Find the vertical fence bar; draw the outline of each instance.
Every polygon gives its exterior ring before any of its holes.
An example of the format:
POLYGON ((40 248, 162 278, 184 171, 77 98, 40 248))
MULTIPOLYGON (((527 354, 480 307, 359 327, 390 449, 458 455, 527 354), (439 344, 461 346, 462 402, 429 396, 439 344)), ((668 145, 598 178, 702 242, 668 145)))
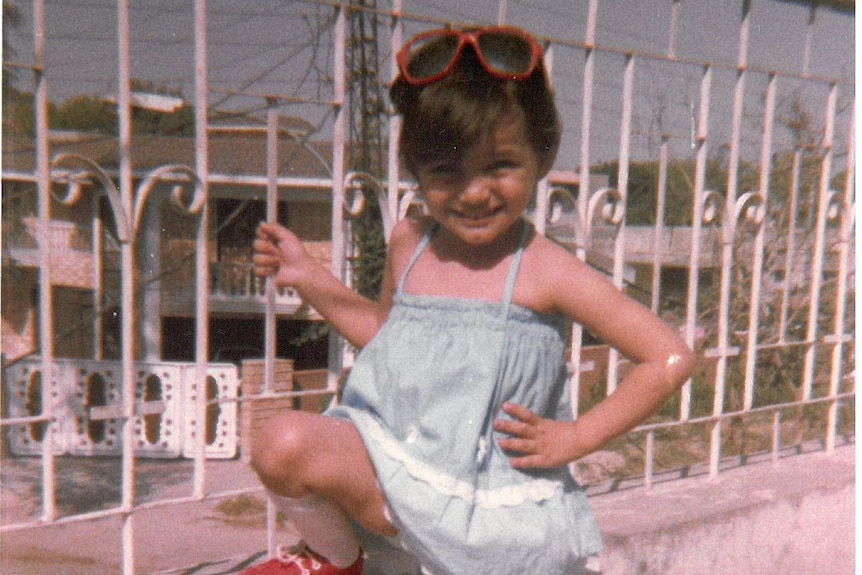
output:
POLYGON ((827 425, 826 452, 834 453, 838 421, 838 402, 835 398, 840 391, 840 382, 843 369, 843 350, 845 339, 845 318, 847 299, 847 283, 849 272, 849 257, 851 236, 854 222, 853 205, 855 166, 855 100, 851 112, 850 128, 848 136, 847 166, 840 218, 839 239, 836 249, 838 262, 838 269, 833 335, 833 343, 829 387, 829 395, 832 399, 829 404, 827 425))
POLYGON ((104 266, 102 256, 104 240, 103 235, 103 227, 100 212, 100 203, 99 196, 95 194, 91 197, 91 232, 92 244, 91 250, 93 266, 91 275, 93 288, 92 300, 93 304, 93 319, 92 323, 93 337, 93 360, 102 360, 103 355, 104 337, 102 317, 104 312, 103 305, 104 292, 103 277, 104 266))
MULTIPOLYGON (((728 184, 726 196, 726 205, 728 209, 728 214, 731 214, 738 195, 738 182, 740 158, 740 143, 742 128, 742 121, 744 110, 744 102, 747 74, 747 60, 749 41, 749 33, 751 9, 751 0, 744 0, 742 8, 743 12, 739 30, 737 62, 737 76, 734 90, 731 129, 730 155, 728 166, 728 184)), ((731 218, 731 222, 735 225, 735 218, 731 218)))
MULTIPOLYGON (((760 322, 760 311, 766 228, 762 223, 757 225, 757 231, 755 236, 752 272, 748 330, 744 384, 744 410, 749 410, 753 407, 756 368, 760 322)), ((768 204, 772 157, 772 136, 776 91, 776 74, 770 74, 765 101, 759 177, 759 191, 763 204, 761 209, 765 210, 768 204)))
POLYGON ((34 58, 36 145, 36 179, 38 194, 39 296, 39 326, 42 381, 40 392, 42 399, 42 416, 45 420, 42 437, 42 521, 52 521, 56 516, 54 433, 56 426, 53 420, 52 396, 54 383, 54 340, 53 317, 54 312, 51 273, 52 250, 50 238, 51 204, 51 188, 49 150, 48 86, 45 71, 45 0, 35 0, 34 5, 34 58))
POLYGON ((664 248, 664 239, 666 207, 669 143, 669 138, 668 134, 662 134, 662 143, 660 148, 658 172, 656 212, 653 241, 654 246, 652 267, 653 271, 651 290, 651 310, 657 315, 661 313, 661 279, 663 266, 664 248))
MULTIPOLYGON (((696 130, 696 164, 693 197, 692 232, 689 260, 689 272, 686 307, 686 341, 691 348, 695 348, 697 327, 697 297, 698 293, 701 243, 708 147, 708 130, 712 69, 711 65, 706 64, 703 69, 700 90, 698 120, 696 130)), ((688 380, 681 391, 680 412, 680 421, 689 420, 691 399, 691 381, 688 380)))
MULTIPOLYGON (((381 209, 388 209, 391 217, 391 222, 397 222, 399 203, 399 186, 400 178, 399 155, 398 151, 401 123, 400 115, 393 114, 389 116, 388 161, 387 168, 388 172, 387 193, 388 206, 381 206, 381 209)), ((398 68, 396 60, 397 53, 403 41, 402 4, 401 0, 393 0, 393 13, 391 22, 390 53, 389 65, 390 69, 390 80, 394 81, 398 74, 398 68)))
POLYGON ((802 400, 811 400, 816 358, 816 342, 818 335, 818 323, 826 243, 825 232, 830 193, 829 189, 832 167, 834 129, 838 86, 834 82, 831 86, 827 102, 824 138, 822 144, 824 153, 821 165, 821 171, 818 192, 818 203, 810 287, 810 305, 807 323, 806 337, 807 347, 804 360, 802 390, 802 400))
MULTIPOLYGON (((536 231, 540 234, 545 235, 549 206, 549 187, 548 174, 538 183, 536 197, 536 207, 533 219, 536 231)), ((550 83, 553 87, 553 63, 554 57, 553 44, 545 46, 544 62, 545 68, 550 83)))
MULTIPOLYGON (((623 79, 622 112, 620 131, 620 148, 617 190, 620 196, 620 201, 625 210, 627 203, 627 194, 629 174, 629 161, 631 137, 631 123, 635 60, 632 55, 628 54, 623 79)), ((613 283, 619 289, 624 291, 625 246, 626 224, 623 216, 614 243, 613 283)), ((619 358, 619 352, 613 347, 609 350, 607 383, 609 395, 615 390, 618 382, 619 358)))
POLYGON ((805 35, 802 64, 802 73, 804 76, 808 76, 810 72, 810 62, 811 50, 815 29, 816 17, 818 2, 810 1, 809 17, 805 35))
POLYGON ((722 261, 720 299, 720 308, 718 316, 717 341, 718 351, 714 384, 714 392, 712 413, 715 419, 712 424, 710 443, 710 477, 717 477, 721 455, 722 421, 719 417, 723 414, 726 389, 727 365, 729 356, 731 352, 729 345, 729 304, 731 296, 730 289, 730 279, 732 275, 733 258, 732 253, 734 237, 733 232, 735 228, 735 208, 731 205, 725 215, 726 220, 722 237, 722 261))
MULTIPOLYGON (((733 253, 738 220, 738 214, 736 210, 736 203, 739 193, 738 186, 739 168, 741 151, 740 145, 747 75, 747 63, 751 2, 747 0, 743 4, 743 12, 740 26, 737 62, 737 76, 734 89, 731 131, 730 154, 728 168, 728 184, 725 197, 725 211, 723 215, 724 227, 724 235, 722 243, 722 268, 720 289, 718 345, 720 351, 718 370, 720 374, 716 378, 722 388, 722 395, 716 394, 715 403, 722 403, 724 399, 723 391, 727 366, 730 324, 730 304, 732 297, 732 281, 734 261, 733 253)), ((723 409, 713 412, 719 415, 723 409)))
MULTIPOLYGON (((267 102, 266 127, 266 218, 268 222, 276 221, 277 216, 278 191, 277 187, 278 167, 278 111, 276 99, 270 98, 267 102)), ((264 354, 264 393, 268 393, 274 389, 275 358, 276 352, 276 335, 277 331, 275 309, 276 286, 272 277, 267 277, 265 283, 264 354)), ((277 544, 277 510, 271 500, 267 499, 267 540, 270 556, 274 555, 277 544)))
MULTIPOLYGON (((277 219, 278 195, 278 136, 279 116, 278 103, 275 98, 267 98, 266 131, 266 219, 270 223, 277 219)), ((276 353, 276 307, 275 303, 276 289, 273 277, 268 277, 266 282, 264 353, 264 392, 274 389, 273 385, 275 365, 274 360, 276 353)))
POLYGON ((497 21, 498 25, 502 25, 506 24, 507 20, 507 0, 499 0, 498 7, 498 16, 497 21))
MULTIPOLYGON (((123 571, 125 575, 135 575, 134 537, 134 481, 135 469, 134 446, 135 389, 134 368, 134 316, 135 304, 134 281, 134 226, 130 226, 130 238, 121 244, 121 316, 123 421, 122 430, 122 491, 123 527, 122 531, 123 549, 123 571)), ((119 186, 122 208, 130 216, 134 209, 134 193, 132 177, 131 152, 132 127, 131 123, 130 52, 129 0, 120 0, 117 4, 119 65, 118 76, 119 170, 119 186)))
POLYGON ((679 11, 681 0, 672 0, 669 40, 667 54, 669 58, 675 58, 676 54, 678 31, 679 11))
MULTIPOLYGON (((590 0, 588 11, 587 26, 585 40, 585 56, 581 129, 578 204, 578 214, 582 220, 581 225, 582 230, 588 229, 586 218, 588 213, 588 205, 590 193, 590 148, 594 81, 596 52, 594 47, 598 8, 598 0, 590 0)), ((585 260, 586 242, 589 238, 578 238, 578 256, 585 260)))
MULTIPOLYGON (((584 72, 580 151, 580 158, 577 206, 580 225, 575 237, 577 257, 586 260, 586 244, 588 240, 583 232, 587 227, 587 218, 590 189, 589 181, 590 177, 590 141, 595 60, 594 42, 597 20, 598 0, 590 0, 585 40, 585 61, 584 72)), ((570 358, 572 369, 571 386, 575 391, 571 396, 571 405, 574 418, 578 417, 581 364, 581 353, 583 329, 576 321, 572 326, 572 340, 570 358)))
MULTIPOLYGON (((344 205, 344 183, 347 118, 349 112, 346 103, 346 59, 347 43, 346 32, 347 6, 336 5, 337 16, 335 26, 334 67, 333 73, 334 81, 334 96, 333 105, 335 116, 333 131, 333 144, 332 179, 333 185, 332 212, 331 272, 338 278, 345 281, 345 230, 343 213, 344 205)), ((328 389, 336 392, 343 367, 343 338, 334 331, 330 329, 329 342, 328 371, 328 389)))
POLYGON ((781 411, 779 409, 773 413, 772 436, 772 457, 771 457, 773 465, 777 464, 779 460, 779 456, 781 448, 781 411))
POLYGON ((205 488, 205 470, 207 378, 206 364, 209 360, 209 308, 210 286, 209 259, 209 221, 208 192, 209 168, 208 143, 208 116, 207 23, 206 0, 195 0, 194 8, 195 94, 195 173, 204 198, 204 203, 198 218, 196 237, 195 271, 196 307, 195 327, 196 341, 195 355, 196 363, 195 379, 197 387, 196 419, 200 424, 194 452, 194 477, 193 492, 195 497, 203 498, 205 488))
POLYGON ((788 318, 790 306, 791 289, 793 282, 796 253, 796 232, 799 204, 802 157, 802 149, 794 149, 791 172, 790 203, 788 217, 786 245, 786 252, 784 260, 785 275, 782 287, 782 297, 779 320, 779 343, 787 342, 788 318))
MULTIPOLYGON (((722 248, 717 335, 717 359, 712 414, 717 417, 723 414, 728 362, 730 351, 730 304, 732 297, 732 281, 734 260, 733 253, 737 221, 736 204, 738 193, 738 183, 740 152, 740 144, 747 74, 747 57, 748 53, 751 4, 751 0, 744 0, 738 38, 737 67, 737 76, 734 89, 731 129, 730 155, 728 166, 728 184, 726 192, 721 243, 722 248)), ((712 425, 710 443, 710 477, 717 476, 721 452, 722 430, 722 419, 716 419, 712 425)))
POLYGON ((655 430, 650 430, 646 435, 644 461, 644 486, 647 491, 651 490, 653 485, 654 469, 655 447, 655 430))

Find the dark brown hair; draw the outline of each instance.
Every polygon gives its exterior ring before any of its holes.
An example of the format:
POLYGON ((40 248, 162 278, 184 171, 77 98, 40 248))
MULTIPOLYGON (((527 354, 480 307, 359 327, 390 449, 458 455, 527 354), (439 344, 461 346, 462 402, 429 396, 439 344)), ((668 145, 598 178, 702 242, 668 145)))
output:
POLYGON ((435 82, 421 86, 412 86, 399 75, 390 88, 390 97, 397 113, 403 117, 400 135, 400 154, 406 168, 415 176, 419 167, 433 160, 457 160, 465 149, 477 143, 494 129, 502 118, 514 113, 523 117, 527 138, 542 162, 549 165, 555 157, 560 140, 561 126, 551 90, 541 60, 531 76, 521 81, 507 80, 494 77, 486 72, 470 46, 466 46, 459 60, 450 74, 435 82))

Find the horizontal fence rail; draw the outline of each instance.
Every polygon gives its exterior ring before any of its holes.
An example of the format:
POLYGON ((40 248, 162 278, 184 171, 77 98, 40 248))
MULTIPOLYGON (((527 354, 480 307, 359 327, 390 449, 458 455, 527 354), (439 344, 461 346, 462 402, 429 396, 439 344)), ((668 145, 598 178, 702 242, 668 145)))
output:
MULTIPOLYGON (((115 517, 121 521, 122 573, 135 574, 142 511, 261 494, 256 483, 234 484, 210 473, 215 460, 248 459, 250 442, 265 419, 283 408, 320 412, 339 392, 356 352, 335 333, 329 333, 326 369, 300 370, 279 356, 278 323, 282 316, 320 327, 320 318, 293 292, 252 276, 248 246, 231 239, 254 202, 264 205, 257 221, 285 219, 341 280, 355 286, 365 255, 355 238, 368 213, 379 220, 384 241, 397 220, 423 209, 419 193, 397 160, 399 120, 385 102, 385 87, 395 76, 394 54, 406 38, 432 27, 508 23, 532 28, 530 6, 503 1, 470 23, 415 2, 206 2, 171 8, 170 17, 188 25, 176 43, 185 55, 181 96, 139 95, 139 54, 152 55, 140 16, 161 17, 126 1, 98 3, 112 23, 92 42, 112 44, 110 99, 117 118, 115 133, 80 137, 54 129, 52 90, 81 63, 51 59, 64 35, 53 27, 73 3, 34 0, 23 10, 32 45, 5 69, 32 75, 32 134, 23 146, 4 137, 3 208, 24 210, 23 217, 4 223, 3 257, 18 264, 34 300, 19 352, 2 367, 4 460, 40 458, 39 510, 2 518, 0 533, 115 517), (67 458, 118 457, 117 500, 71 511, 59 492, 58 468, 67 458), (228 365, 210 357, 213 319, 259 322, 263 332, 256 359, 228 365), (189 461, 188 488, 156 499, 135 490, 143 467, 156 458, 189 461), (185 137, 146 135, 137 122, 156 105, 192 108, 185 137), (154 357, 176 334, 162 332, 162 315, 186 317, 195 336, 183 362, 154 357), (72 299, 93 318, 67 326, 57 312, 72 299), (65 357, 68 340, 84 330, 86 359, 65 357), (282 29, 275 44, 241 25, 250 18, 260 30, 282 29), (59 285, 85 291, 74 300, 59 285), (257 55, 279 53, 261 65, 257 55)), ((814 40, 822 5, 743 0, 733 22, 735 57, 704 59, 691 40, 689 4, 673 0, 653 3, 666 39, 625 44, 601 25, 604 2, 581 1, 547 30, 533 29, 545 46, 546 65, 566 128, 556 168, 541 183, 529 215, 539 231, 553 237, 676 328, 701 358, 694 376, 653 418, 605 448, 621 455, 625 464, 587 486, 591 494, 698 475, 715 478, 724 469, 761 456, 776 462, 788 452, 832 451, 855 438, 855 243, 855 87, 853 79, 820 67, 814 40), (782 5, 799 17, 799 63, 761 61, 756 42, 763 19, 782 5)), ((580 415, 616 389, 632 365, 626 359, 575 324, 568 359, 574 415, 580 415)), ((268 538, 259 545, 274 550, 278 517, 268 508, 268 538)))

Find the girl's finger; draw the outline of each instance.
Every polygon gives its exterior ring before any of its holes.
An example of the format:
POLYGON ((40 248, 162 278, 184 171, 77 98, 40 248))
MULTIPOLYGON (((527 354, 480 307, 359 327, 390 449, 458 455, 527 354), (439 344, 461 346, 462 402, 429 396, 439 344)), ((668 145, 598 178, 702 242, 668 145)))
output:
POLYGON ((272 223, 261 223, 256 230, 256 235, 259 240, 271 243, 272 244, 277 245, 283 237, 287 230, 279 225, 272 223))
POLYGON ((539 422, 541 418, 536 414, 523 406, 509 402, 503 404, 502 409, 506 414, 528 424, 535 424, 539 422))
POLYGON ((260 267, 277 267, 279 263, 278 257, 263 253, 255 253, 252 257, 252 262, 253 266, 260 267))
POLYGON ((499 419, 494 421, 494 428, 496 431, 517 437, 532 437, 534 428, 523 422, 517 421, 499 419))
POLYGON ((252 244, 253 251, 258 252, 267 252, 274 253, 277 249, 276 244, 272 241, 268 239, 256 239, 252 244))
POLYGON ((272 229, 270 225, 265 223, 261 223, 256 230, 256 237, 264 241, 272 241, 274 234, 272 229))
POLYGON ((263 278, 268 277, 274 274, 275 270, 271 268, 258 267, 254 269, 254 276, 263 278))
POLYGON ((514 468, 519 469, 537 469, 546 467, 539 455, 529 455, 524 457, 515 457, 509 458, 510 465, 514 468))
POLYGON ((498 445, 505 451, 523 454, 535 454, 535 444, 532 440, 509 438, 507 439, 498 439, 498 445))

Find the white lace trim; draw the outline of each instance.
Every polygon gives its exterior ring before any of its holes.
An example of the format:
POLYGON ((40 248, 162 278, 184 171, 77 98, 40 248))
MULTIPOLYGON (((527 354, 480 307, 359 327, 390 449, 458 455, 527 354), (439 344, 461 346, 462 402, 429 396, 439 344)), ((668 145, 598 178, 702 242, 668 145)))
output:
POLYGON ((516 484, 490 489, 479 489, 467 482, 463 481, 444 473, 410 455, 398 443, 387 436, 378 422, 370 419, 369 433, 371 438, 380 444, 387 456, 403 464, 411 476, 426 483, 442 495, 458 498, 481 507, 491 509, 508 506, 517 506, 528 501, 538 503, 552 498, 558 489, 562 489, 562 482, 545 479, 536 479, 520 484, 516 484))

